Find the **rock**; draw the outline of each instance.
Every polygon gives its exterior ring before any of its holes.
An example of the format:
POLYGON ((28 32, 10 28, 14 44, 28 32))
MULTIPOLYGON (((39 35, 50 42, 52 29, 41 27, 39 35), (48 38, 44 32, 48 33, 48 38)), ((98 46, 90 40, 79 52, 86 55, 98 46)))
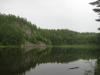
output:
POLYGON ((73 68, 68 68, 71 69, 78 69, 80 67, 71 67, 73 68))

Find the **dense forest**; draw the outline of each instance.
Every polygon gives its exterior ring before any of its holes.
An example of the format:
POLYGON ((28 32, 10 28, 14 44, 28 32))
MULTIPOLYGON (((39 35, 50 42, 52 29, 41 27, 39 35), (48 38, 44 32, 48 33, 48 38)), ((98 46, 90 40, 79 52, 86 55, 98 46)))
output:
POLYGON ((95 44, 99 44, 99 38, 98 40, 99 36, 98 37, 99 33, 82 33, 73 31, 66 29, 43 29, 39 28, 34 24, 33 24, 25 19, 18 16, 17 17, 13 15, 0 14, 0 45, 19 45, 19 46, 23 44, 23 45, 26 44, 30 44, 28 43, 35 44, 42 43, 50 45, 70 45, 79 44, 77 45, 82 44, 90 44, 94 45, 95 44))

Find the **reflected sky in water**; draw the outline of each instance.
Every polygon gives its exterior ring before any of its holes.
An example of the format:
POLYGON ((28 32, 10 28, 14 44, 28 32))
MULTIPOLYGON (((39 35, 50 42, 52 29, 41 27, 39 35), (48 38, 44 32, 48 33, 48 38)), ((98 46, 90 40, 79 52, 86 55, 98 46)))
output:
POLYGON ((74 48, 76 49, 70 48, 55 48, 39 49, 32 49, 28 51, 26 50, 28 49, 12 48, 0 48, 0 74, 5 75, 100 75, 100 59, 99 57, 100 53, 99 49, 89 49, 83 48, 85 49, 80 49, 74 48))
POLYGON ((34 69, 31 69, 31 70, 25 73, 25 75, 34 75, 32 74, 37 75, 94 75, 94 72, 96 64, 96 60, 95 59, 93 60, 85 60, 79 59, 81 60, 74 61, 66 64, 66 63, 61 64, 63 63, 51 63, 36 65, 38 66, 34 69), (74 69, 71 69, 72 68, 74 69))

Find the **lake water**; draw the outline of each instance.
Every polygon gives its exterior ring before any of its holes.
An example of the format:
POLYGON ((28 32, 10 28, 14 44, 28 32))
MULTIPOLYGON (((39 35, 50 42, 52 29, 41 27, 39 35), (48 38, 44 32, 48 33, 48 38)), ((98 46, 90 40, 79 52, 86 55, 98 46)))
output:
POLYGON ((0 75, 100 75, 100 50, 98 49, 85 49, 87 48, 82 49, 74 48, 76 49, 70 48, 60 48, 54 47, 56 48, 39 49, 31 49, 31 50, 16 48, 1 48, 0 51, 0 75))

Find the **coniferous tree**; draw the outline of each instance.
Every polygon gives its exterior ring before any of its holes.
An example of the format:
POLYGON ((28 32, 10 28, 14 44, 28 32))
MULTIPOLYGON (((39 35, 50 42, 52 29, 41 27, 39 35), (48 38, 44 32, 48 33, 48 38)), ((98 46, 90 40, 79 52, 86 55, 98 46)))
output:
POLYGON ((98 13, 99 17, 99 19, 96 19, 96 21, 100 21, 100 4, 100 0, 98 0, 90 3, 91 5, 95 5, 97 7, 92 10, 97 13, 98 13))
MULTIPOLYGON (((97 7, 92 10, 97 13, 99 16, 99 18, 95 20, 98 22, 100 22, 100 0, 96 0, 98 1, 91 2, 90 4, 95 6, 97 7)), ((97 38, 97 44, 100 44, 100 41, 99 43, 100 39, 100 33, 98 33, 97 38)), ((100 28, 97 29, 100 30, 100 28)))

